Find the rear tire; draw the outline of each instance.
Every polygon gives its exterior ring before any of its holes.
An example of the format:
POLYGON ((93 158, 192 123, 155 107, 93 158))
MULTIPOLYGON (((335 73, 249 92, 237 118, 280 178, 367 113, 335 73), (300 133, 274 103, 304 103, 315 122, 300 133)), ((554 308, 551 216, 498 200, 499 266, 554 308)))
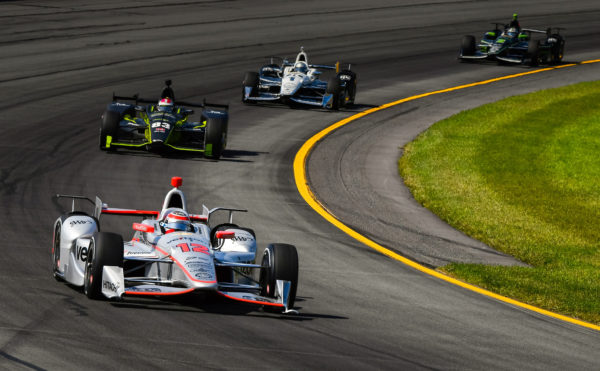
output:
POLYGON ((467 56, 471 56, 474 55, 476 50, 475 37, 471 35, 466 35, 462 38, 461 45, 461 55, 467 56))
POLYGON ((551 57, 552 63, 556 64, 560 64, 563 58, 564 54, 564 41, 561 36, 557 34, 553 34, 552 37, 556 39, 557 41, 553 46, 551 52, 551 57))
POLYGON ((254 101, 246 99, 245 92, 246 87, 252 88, 252 93, 251 91, 250 96, 258 96, 258 87, 260 78, 258 73, 254 72, 246 72, 243 82, 242 95, 242 102, 248 104, 256 102, 254 101))
POLYGON ((344 102, 344 106, 354 105, 357 87, 357 75, 353 71, 347 70, 342 70, 338 76, 349 76, 349 79, 345 79, 346 82, 345 87, 344 102))
POLYGON ((538 66, 540 62, 539 45, 539 40, 535 40, 537 41, 530 41, 529 45, 528 46, 528 55, 530 59, 530 61, 529 65, 533 67, 538 66))
POLYGON ((87 260, 85 265, 84 292, 89 299, 99 299, 103 298, 102 292, 102 275, 104 266, 114 266, 123 267, 123 241, 121 236, 115 233, 101 232, 97 232, 92 238, 88 252, 87 260))
POLYGON ((204 140, 205 156, 212 159, 219 159, 226 145, 227 135, 227 127, 228 123, 227 118, 208 118, 207 121, 204 140))
POLYGON ((100 150, 111 150, 115 148, 113 147, 106 148, 106 142, 107 136, 112 136, 112 141, 116 141, 118 139, 117 136, 118 129, 121 118, 120 113, 113 111, 105 111, 102 117, 102 119, 100 128, 99 145, 100 150))
POLYGON ((293 308, 295 302, 298 280, 298 256, 295 246, 287 244, 269 244, 265 250, 262 259, 260 277, 261 295, 267 297, 275 297, 277 280, 285 280, 291 282, 291 286, 288 301, 288 308, 293 308))
POLYGON ((59 269, 60 261, 60 244, 62 224, 59 222, 57 222, 54 231, 53 240, 53 244, 51 252, 52 258, 52 268, 51 266, 53 277, 58 281, 62 280, 58 273, 59 269))

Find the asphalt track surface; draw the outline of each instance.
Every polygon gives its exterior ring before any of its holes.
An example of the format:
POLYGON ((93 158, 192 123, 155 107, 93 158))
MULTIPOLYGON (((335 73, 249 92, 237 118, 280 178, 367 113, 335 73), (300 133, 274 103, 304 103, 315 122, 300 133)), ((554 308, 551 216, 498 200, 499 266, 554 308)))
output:
MULTIPOLYGON (((503 1, 356 1, 332 2, 231 1, 135 2, 106 1, 99 3, 23 1, 1 3, 0 128, 0 239, 0 369, 264 369, 599 369, 600 333, 508 305, 432 278, 372 251, 326 222, 303 201, 294 185, 292 161, 300 146, 317 131, 357 111, 420 93, 529 70, 521 67, 458 63, 454 57, 462 34, 480 34, 491 22, 505 19, 518 10, 522 25, 542 28, 548 25, 567 27, 566 62, 598 59, 600 5, 593 0, 529 2, 503 1), (122 303, 88 300, 78 289, 53 281, 49 271, 52 222, 68 206, 51 199, 55 192, 99 196, 112 207, 158 209, 173 175, 184 177, 183 188, 192 207, 234 206, 251 210, 238 221, 256 230, 261 248, 269 242, 295 243, 300 254, 299 316, 283 317, 214 297, 191 296, 175 300, 130 299, 122 303), (96 148, 99 118, 112 93, 158 96, 165 78, 173 79, 177 99, 231 102, 229 146, 221 162, 195 157, 162 157, 141 152, 102 153, 96 148), (294 56, 302 44, 316 63, 330 63, 339 59, 355 63, 360 80, 356 107, 338 112, 270 106, 244 106, 239 102, 243 72, 257 69, 268 55, 294 56)), ((449 261, 484 261, 500 264, 518 263, 449 229, 415 204, 395 174, 399 147, 437 120, 457 112, 515 94, 598 78, 599 67, 590 63, 425 98, 375 114, 337 131, 317 146, 307 166, 312 189, 338 218, 398 252, 433 267, 449 261)), ((129 218, 106 217, 102 227, 129 236, 129 218)))

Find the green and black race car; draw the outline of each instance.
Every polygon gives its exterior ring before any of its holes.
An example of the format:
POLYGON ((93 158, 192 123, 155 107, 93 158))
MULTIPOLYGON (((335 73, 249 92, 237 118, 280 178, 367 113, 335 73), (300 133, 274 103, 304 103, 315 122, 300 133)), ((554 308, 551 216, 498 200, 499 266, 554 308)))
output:
POLYGON ((173 89, 171 87, 171 81, 167 80, 159 100, 151 100, 140 98, 136 95, 129 97, 117 96, 113 94, 113 99, 102 116, 100 131, 100 141, 99 145, 101 150, 115 150, 119 148, 142 149, 160 153, 171 150, 203 153, 207 158, 219 159, 226 146, 228 123, 228 105, 204 103, 200 104, 188 103, 180 101, 175 105, 173 89), (202 108, 199 121, 193 121, 189 118, 195 111, 189 107, 202 108), (129 101, 134 103, 124 103, 120 101, 129 101), (139 105, 146 102, 148 105, 139 105))
POLYGON ((475 60, 495 60, 501 63, 527 64, 533 66, 549 63, 556 64, 561 62, 564 54, 565 38, 559 33, 562 28, 549 28, 545 31, 505 26, 504 30, 500 31, 499 23, 492 23, 497 27, 485 33, 477 45, 474 36, 468 35, 463 37, 459 55, 459 59, 464 61, 475 60))

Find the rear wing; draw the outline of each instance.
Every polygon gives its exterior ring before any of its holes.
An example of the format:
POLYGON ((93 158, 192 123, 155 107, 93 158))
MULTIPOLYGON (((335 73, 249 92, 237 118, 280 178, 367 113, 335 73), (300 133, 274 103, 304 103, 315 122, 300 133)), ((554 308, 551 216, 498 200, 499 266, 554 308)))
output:
MULTIPOLYGON (((138 103, 155 104, 160 99, 148 99, 139 97, 139 93, 132 96, 117 96, 113 91, 112 102, 123 101, 134 101, 136 106, 138 103)), ((193 103, 181 101, 176 101, 177 105, 184 106, 200 108, 204 108, 208 106, 222 108, 228 110, 229 106, 228 104, 222 104, 212 103, 206 102, 205 98, 202 103, 193 103)))
POLYGON ((228 221, 229 223, 233 223, 233 213, 236 212, 248 212, 248 210, 246 209, 229 208, 225 207, 219 207, 208 210, 203 204, 203 208, 205 212, 205 214, 207 210, 207 220, 210 218, 211 214, 212 214, 217 211, 227 211, 229 212, 228 217, 228 221))

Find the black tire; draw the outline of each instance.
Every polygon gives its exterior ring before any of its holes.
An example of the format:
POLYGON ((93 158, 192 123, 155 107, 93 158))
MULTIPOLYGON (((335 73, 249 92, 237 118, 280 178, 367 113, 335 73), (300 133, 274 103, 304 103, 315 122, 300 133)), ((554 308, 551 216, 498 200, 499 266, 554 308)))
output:
POLYGON ((538 66, 540 62, 539 44, 539 40, 535 40, 537 41, 530 41, 528 45, 528 55, 530 59, 530 61, 529 65, 533 67, 538 66))
POLYGON ((226 146, 228 119, 226 118, 208 118, 207 121, 204 140, 205 156, 212 159, 218 159, 221 157, 222 153, 226 146))
POLYGON ((564 55, 564 45, 565 43, 561 36, 557 34, 553 34, 552 37, 558 41, 552 46, 551 53, 551 57, 552 63, 557 64, 561 63, 562 60, 564 55))
POLYGON ((115 233, 103 232, 96 232, 92 238, 89 249, 85 266, 84 288, 84 292, 89 299, 102 299, 102 274, 104 266, 116 266, 123 267, 123 241, 121 236, 115 233))
POLYGON ((259 75, 257 72, 246 72, 243 82, 242 93, 242 102, 245 103, 255 103, 255 101, 245 99, 245 87, 250 87, 254 89, 250 95, 252 96, 256 96, 258 95, 259 75))
POLYGON ((330 103, 327 108, 334 110, 338 110, 340 106, 340 102, 342 94, 342 89, 341 82, 338 76, 334 76, 329 79, 326 90, 326 94, 332 94, 332 98, 330 103))
POLYGON ((475 54, 476 48, 476 46, 475 37, 471 35, 466 35, 462 38, 461 45, 461 55, 467 56, 471 56, 475 54))
POLYGON ((117 140, 117 135, 120 119, 121 121, 121 116, 118 112, 112 111, 105 111, 103 115, 100 128, 99 147, 101 150, 105 150, 114 149, 114 147, 106 148, 106 140, 107 136, 111 136, 113 141, 117 140))
POLYGON ((51 251, 52 261, 52 266, 51 266, 53 277, 58 281, 62 280, 58 273, 58 268, 60 260, 60 244, 62 224, 61 222, 57 222, 54 230, 53 239, 53 243, 51 251))
POLYGON ((287 244, 269 244, 265 250, 262 258, 259 282, 261 287, 261 295, 267 297, 275 297, 277 279, 291 281, 291 287, 288 302, 288 308, 293 308, 296 296, 298 280, 298 256, 295 246, 287 244))
POLYGON ((340 80, 344 79, 346 83, 345 92, 344 106, 353 105, 355 101, 355 99, 357 88, 357 75, 353 71, 347 70, 342 70, 338 76, 340 76, 340 80), (348 76, 348 78, 342 77, 343 76, 348 76))

